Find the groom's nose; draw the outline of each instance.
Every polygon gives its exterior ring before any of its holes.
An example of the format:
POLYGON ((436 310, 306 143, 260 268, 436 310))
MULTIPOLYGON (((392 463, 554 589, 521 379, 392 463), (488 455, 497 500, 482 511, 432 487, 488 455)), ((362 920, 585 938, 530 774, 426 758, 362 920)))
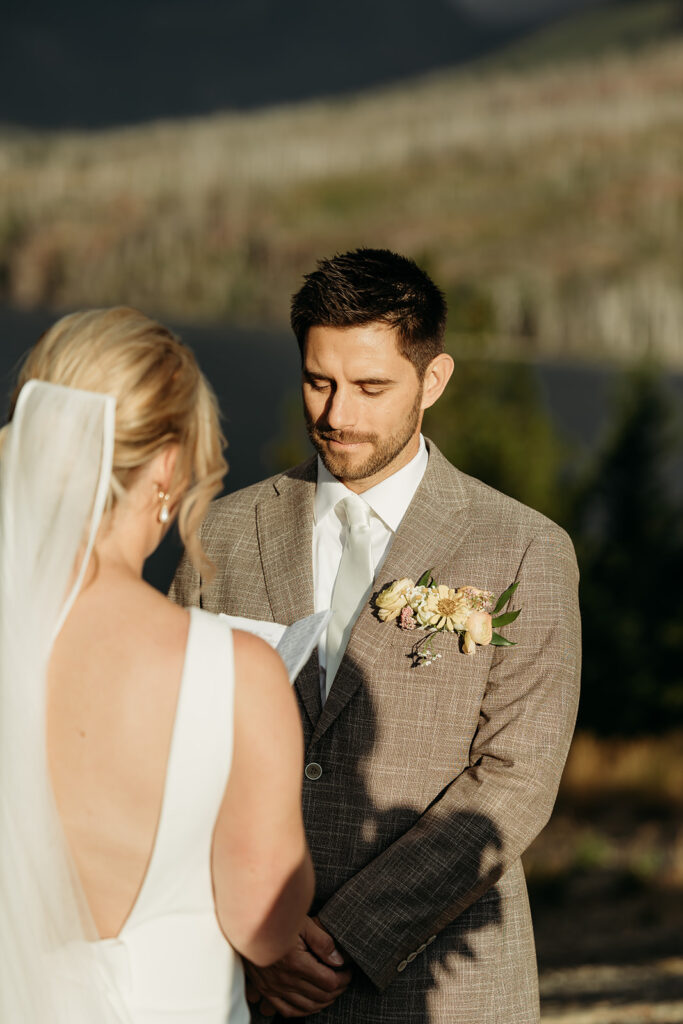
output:
POLYGON ((327 421, 331 428, 337 430, 354 425, 353 400, 347 388, 343 386, 336 386, 331 392, 325 412, 327 421))

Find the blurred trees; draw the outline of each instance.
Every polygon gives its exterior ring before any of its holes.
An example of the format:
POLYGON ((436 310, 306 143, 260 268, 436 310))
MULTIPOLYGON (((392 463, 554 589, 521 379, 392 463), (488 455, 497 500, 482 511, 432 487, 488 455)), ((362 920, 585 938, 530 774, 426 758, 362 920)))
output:
POLYGON ((671 458, 676 446, 673 411, 653 370, 641 369, 623 379, 611 431, 589 472, 583 478, 576 493, 571 525, 582 573, 581 594, 584 641, 582 724, 602 733, 659 733, 683 724, 683 508, 674 495, 671 458))

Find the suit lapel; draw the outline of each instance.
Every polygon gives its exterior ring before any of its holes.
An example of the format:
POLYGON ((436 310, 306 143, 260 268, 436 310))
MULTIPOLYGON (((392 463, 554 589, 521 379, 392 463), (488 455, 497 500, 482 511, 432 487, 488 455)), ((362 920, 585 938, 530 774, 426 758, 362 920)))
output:
MULTIPOLYGON (((467 511, 468 499, 465 477, 448 462, 431 442, 427 441, 429 452, 429 462, 423 478, 400 525, 385 561, 376 575, 373 590, 374 594, 396 579, 408 577, 416 581, 424 571, 433 567, 443 567, 448 575, 437 576, 440 582, 452 582, 453 566, 444 564, 446 551, 450 561, 471 528, 467 511)), ((352 629, 346 651, 310 742, 315 744, 341 712, 395 636, 396 624, 386 624, 378 620, 368 600, 352 629)))
MULTIPOLYGON (((256 509, 257 531, 263 576, 274 621, 288 625, 314 612, 312 556, 313 503, 315 491, 316 464, 314 459, 275 480, 273 493, 258 504, 256 509)), ((296 681, 296 689, 313 724, 317 721, 321 708, 317 663, 315 657, 310 659, 296 681)))

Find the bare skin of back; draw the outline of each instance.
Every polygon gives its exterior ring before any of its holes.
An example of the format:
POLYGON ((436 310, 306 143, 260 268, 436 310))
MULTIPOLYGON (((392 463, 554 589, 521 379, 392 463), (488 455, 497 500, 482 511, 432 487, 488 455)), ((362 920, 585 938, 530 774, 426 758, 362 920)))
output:
MULTIPOLYGON (((168 466, 150 466, 150 485, 143 476, 100 538, 84 585, 53 648, 48 673, 48 763, 61 821, 100 938, 118 936, 135 902, 147 870, 159 820, 175 713, 184 663, 190 616, 141 580, 142 564, 160 540, 161 532, 149 494, 168 466)), ((300 791, 303 756, 299 715, 280 658, 256 638, 235 632, 235 691, 233 764, 215 830, 212 864, 218 920, 233 946, 256 962, 272 962, 293 944, 312 895, 312 871, 301 822, 300 791)))

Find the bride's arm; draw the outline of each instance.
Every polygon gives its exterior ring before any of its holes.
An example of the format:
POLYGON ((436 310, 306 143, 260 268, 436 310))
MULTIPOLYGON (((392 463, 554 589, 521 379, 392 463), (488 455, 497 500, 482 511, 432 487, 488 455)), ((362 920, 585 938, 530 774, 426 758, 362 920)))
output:
POLYGON ((303 767, 303 743, 299 715, 282 660, 263 641, 244 633, 234 632, 235 671, 234 751, 230 776, 215 829, 212 864, 218 921, 232 945, 250 960, 262 966, 277 959, 293 945, 313 896, 313 870, 305 838, 301 812, 301 791, 303 767))

